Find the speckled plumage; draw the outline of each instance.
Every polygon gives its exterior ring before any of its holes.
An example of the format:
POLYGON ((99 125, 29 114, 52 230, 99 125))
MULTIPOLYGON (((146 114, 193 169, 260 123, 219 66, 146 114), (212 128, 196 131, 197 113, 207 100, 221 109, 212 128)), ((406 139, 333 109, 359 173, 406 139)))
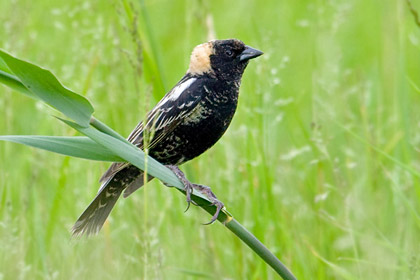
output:
MULTIPOLYGON (((178 165, 192 159, 201 154, 216 143, 226 130, 231 121, 236 109, 239 91, 239 87, 218 83, 211 77, 201 77, 200 80, 193 89, 195 93, 199 96, 200 100, 195 106, 194 110, 179 123, 173 131, 152 148, 150 150, 150 155, 162 163, 169 165, 178 165)), ((188 79, 189 74, 185 75, 188 79)))
MULTIPOLYGON (((249 59, 259 56, 261 52, 246 46, 241 41, 234 39, 228 40, 216 40, 197 46, 192 53, 190 66, 186 74, 168 94, 164 96, 161 100, 147 116, 146 121, 139 124, 128 137, 129 142, 143 149, 144 135, 153 135, 149 141, 149 154, 164 165, 179 165, 196 157, 204 152, 216 143, 224 133, 228 127, 236 110, 241 78, 249 59)), ((123 190, 126 197, 143 185, 143 172, 135 167, 127 163, 114 163, 101 178, 102 185, 96 198, 79 218, 73 228, 73 234, 77 235, 98 233, 123 190)))

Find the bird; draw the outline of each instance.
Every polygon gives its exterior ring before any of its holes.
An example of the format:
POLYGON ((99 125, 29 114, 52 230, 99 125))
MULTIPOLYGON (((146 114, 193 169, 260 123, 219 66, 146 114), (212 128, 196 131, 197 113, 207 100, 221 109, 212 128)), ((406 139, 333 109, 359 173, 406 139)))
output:
MULTIPOLYGON (((193 189, 197 189, 207 196, 217 210, 210 223, 215 221, 220 211, 224 206, 207 186, 195 184, 188 181, 178 166, 202 154, 216 143, 226 131, 236 111, 242 75, 250 60, 264 54, 259 50, 248 46, 238 39, 226 39, 222 40, 212 40, 196 46, 191 53, 189 67, 186 73, 176 85, 168 92, 146 116, 145 120, 139 123, 131 133, 127 140, 137 147, 143 150, 146 142, 149 155, 172 170, 184 185, 189 207, 193 189)), ((117 162, 112 164, 100 179, 101 186, 95 198, 80 216, 72 228, 72 236, 97 235, 122 193, 125 198, 145 184, 143 171, 128 162, 117 162)), ((147 181, 154 178, 148 175, 147 181)))

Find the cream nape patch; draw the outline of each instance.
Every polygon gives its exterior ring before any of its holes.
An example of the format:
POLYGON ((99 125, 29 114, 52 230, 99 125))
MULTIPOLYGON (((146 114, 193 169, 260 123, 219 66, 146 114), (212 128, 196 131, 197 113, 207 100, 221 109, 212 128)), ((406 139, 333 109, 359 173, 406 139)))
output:
POLYGON ((204 43, 199 45, 195 47, 191 55, 190 59, 190 63, 188 71, 188 73, 195 74, 201 74, 212 71, 210 60, 210 55, 214 54, 213 42, 211 40, 210 42, 204 43))

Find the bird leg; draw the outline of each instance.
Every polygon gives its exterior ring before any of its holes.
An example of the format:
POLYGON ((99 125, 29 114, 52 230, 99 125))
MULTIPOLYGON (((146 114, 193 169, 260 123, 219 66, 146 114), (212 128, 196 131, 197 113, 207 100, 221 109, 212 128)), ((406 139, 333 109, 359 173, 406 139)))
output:
POLYGON ((210 201, 212 205, 216 206, 217 209, 210 222, 205 224, 206 225, 212 224, 217 219, 220 212, 224 205, 222 202, 217 199, 216 195, 212 192, 210 187, 203 185, 191 183, 185 176, 185 175, 177 166, 171 165, 166 165, 167 168, 174 172, 174 173, 183 184, 185 189, 187 200, 188 205, 186 211, 190 208, 190 203, 197 205, 191 198, 191 194, 192 194, 194 189, 198 190, 198 191, 207 196, 208 200, 210 201))
MULTIPOLYGON (((184 185, 184 189, 186 193, 187 203, 188 203, 187 207, 185 211, 186 211, 189 209, 191 201, 193 203, 194 203, 191 198, 191 194, 192 194, 194 188, 194 184, 189 181, 185 176, 185 175, 177 166, 173 165, 166 165, 166 167, 172 171, 182 183, 184 185)), ((165 184, 166 186, 170 187, 172 187, 166 184, 165 184)))

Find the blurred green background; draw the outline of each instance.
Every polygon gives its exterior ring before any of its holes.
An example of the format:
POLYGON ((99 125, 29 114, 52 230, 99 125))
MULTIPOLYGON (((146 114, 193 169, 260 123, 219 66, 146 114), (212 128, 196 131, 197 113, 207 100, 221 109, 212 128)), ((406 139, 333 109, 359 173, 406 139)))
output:
MULTIPOLYGON (((272 1, 162 1, 42 1, 15 0, 0 2, 0 48, 51 70, 66 86, 87 97, 95 106, 95 116, 126 136, 145 114, 186 72, 192 47, 211 38, 239 38, 247 44, 264 51, 265 55, 251 62, 243 78, 238 110, 229 130, 218 144, 204 155, 183 166, 190 180, 211 186, 230 212, 262 241, 301 279, 420 279, 420 26, 416 25, 406 2, 401 0, 272 1)), ((70 158, 2 141, 0 145, 0 279, 278 279, 273 271, 220 224, 201 226, 211 217, 195 206, 183 214, 186 204, 184 195, 153 181, 126 200, 121 199, 98 237, 78 240, 70 238, 69 229, 94 196, 99 186, 98 179, 110 164, 70 158)), ((74 131, 52 118, 56 111, 0 85, 0 134, 76 135, 74 131)), ((413 8, 420 12, 420 2, 412 1, 413 8)))

